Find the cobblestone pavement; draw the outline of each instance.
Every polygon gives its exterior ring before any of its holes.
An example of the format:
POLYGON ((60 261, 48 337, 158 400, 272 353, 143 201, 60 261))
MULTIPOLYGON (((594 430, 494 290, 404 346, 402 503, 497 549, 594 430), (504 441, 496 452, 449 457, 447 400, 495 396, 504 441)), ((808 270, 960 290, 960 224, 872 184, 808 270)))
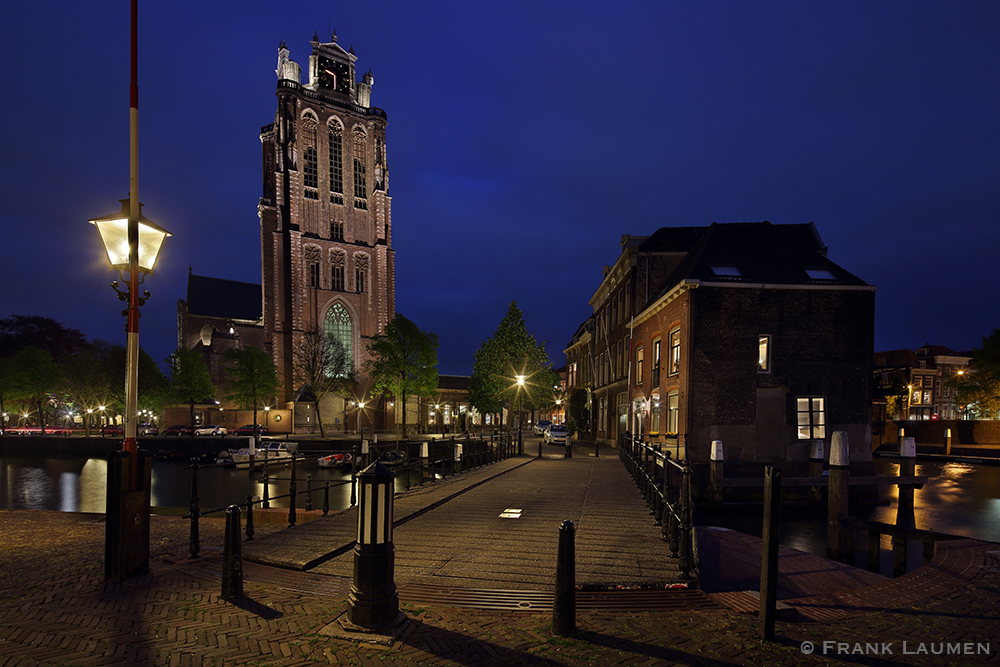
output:
MULTIPOLYGON (((149 574, 111 585, 103 583, 103 518, 99 515, 28 511, 0 511, 0 667, 46 665, 254 665, 283 666, 325 664, 346 665, 750 665, 845 664, 970 665, 997 664, 1000 638, 1000 562, 989 546, 975 550, 980 561, 968 578, 954 581, 952 587, 920 600, 917 591, 895 603, 883 595, 884 608, 824 622, 777 623, 777 642, 759 641, 755 616, 735 611, 591 612, 577 614, 577 638, 554 638, 550 631, 551 615, 543 613, 499 612, 401 604, 409 620, 400 638, 387 647, 322 636, 317 632, 345 610, 343 595, 316 587, 256 583, 248 574, 243 601, 235 605, 220 599, 221 582, 210 574, 220 559, 224 520, 202 520, 203 559, 187 562, 187 522, 175 517, 153 517, 151 531, 151 568, 149 574), (813 653, 803 653, 803 642, 812 642, 813 653)), ((259 525, 258 535, 281 529, 281 525, 259 525)), ((320 575, 285 573, 308 580, 320 575)), ((863 591, 856 589, 853 596, 864 599, 863 591)))

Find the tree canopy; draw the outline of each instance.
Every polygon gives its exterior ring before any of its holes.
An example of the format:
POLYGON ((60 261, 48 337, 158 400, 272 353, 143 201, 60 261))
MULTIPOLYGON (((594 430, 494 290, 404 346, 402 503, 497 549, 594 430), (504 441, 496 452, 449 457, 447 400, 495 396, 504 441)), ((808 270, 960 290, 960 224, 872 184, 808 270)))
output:
POLYGON ((559 382, 558 376, 551 368, 543 343, 538 345, 533 335, 528 332, 522 312, 517 306, 516 301, 512 301, 494 336, 485 340, 476 352, 469 392, 470 403, 482 414, 501 414, 504 407, 532 409, 549 405, 553 403, 553 391, 559 382), (519 385, 517 380, 518 375, 524 376, 524 386, 519 385))
POLYGON ((198 352, 192 349, 178 348, 168 360, 171 369, 170 392, 174 399, 181 403, 189 404, 190 410, 190 425, 194 427, 194 407, 196 403, 215 399, 216 389, 211 377, 210 371, 198 352))
POLYGON ((10 357, 24 348, 32 347, 46 351, 57 360, 81 350, 88 344, 85 337, 79 330, 68 328, 51 318, 37 315, 14 315, 9 318, 0 319, 0 357, 10 357))
POLYGON ((995 328, 990 336, 982 337, 982 346, 973 350, 973 357, 970 363, 970 371, 954 377, 948 381, 956 390, 956 402, 966 406, 966 413, 977 419, 996 419, 1000 410, 1000 329, 995 328))
MULTIPOLYGON (((227 399, 235 402, 243 409, 253 410, 253 422, 256 426, 258 408, 263 407, 278 391, 277 371, 272 358, 259 348, 252 346, 246 346, 241 348, 231 348, 225 352, 224 359, 227 364, 230 380, 227 387, 227 399)), ((255 427, 255 440, 259 441, 259 433, 255 427)))
POLYGON ((302 387, 308 387, 311 391, 321 436, 325 438, 325 431, 320 410, 320 402, 326 395, 331 394, 346 396, 356 382, 356 372, 347 350, 333 334, 313 330, 305 332, 300 340, 293 346, 293 379, 302 387))
POLYGON ((371 337, 367 345, 370 358, 366 363, 366 371, 373 384, 372 389, 377 394, 393 396, 400 405, 399 411, 403 416, 402 424, 404 434, 406 429, 406 406, 408 397, 413 395, 427 397, 433 395, 438 388, 437 353, 439 339, 436 334, 420 330, 416 324, 398 312, 387 326, 384 334, 371 337))

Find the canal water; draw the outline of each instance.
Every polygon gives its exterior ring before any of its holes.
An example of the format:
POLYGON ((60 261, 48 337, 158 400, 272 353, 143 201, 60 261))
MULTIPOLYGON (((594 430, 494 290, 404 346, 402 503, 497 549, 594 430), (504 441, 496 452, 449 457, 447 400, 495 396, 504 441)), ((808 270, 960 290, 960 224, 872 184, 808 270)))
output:
MULTIPOLYGON (((929 482, 914 493, 914 519, 917 528, 1000 543, 1000 466, 958 463, 917 462, 915 474, 928 476, 929 482)), ((104 513, 105 507, 107 462, 105 458, 9 456, 0 458, 0 509, 33 509, 75 512, 104 513)), ((199 500, 203 512, 246 501, 247 494, 262 498, 264 491, 260 473, 231 468, 208 466, 198 469, 199 500)), ((781 515, 780 541, 783 545, 825 557, 826 548, 826 505, 812 509, 802 506, 784 506, 781 515)), ((151 502, 154 507, 189 508, 191 493, 191 472, 189 463, 153 460, 151 502)), ((307 474, 312 476, 313 508, 322 508, 324 482, 330 480, 330 510, 342 509, 350 505, 350 472, 319 467, 315 458, 296 463, 297 489, 304 490, 307 474)), ((715 525, 761 536, 761 504, 727 506, 722 512, 710 512, 707 507, 698 509, 694 522, 698 525, 715 525)), ((895 486, 880 487, 880 496, 889 503, 882 505, 851 505, 851 516, 888 523, 896 523, 897 491, 895 486)), ((273 499, 288 493, 291 468, 286 466, 270 470, 267 495, 273 499)), ((875 458, 876 475, 898 475, 898 461, 875 458)), ((883 537, 882 574, 891 572, 890 539, 883 537)), ((921 565, 920 543, 911 543, 909 570, 921 565)), ((272 500, 271 507, 288 507, 288 499, 272 500)), ((859 544, 859 563, 864 564, 864 544, 859 544)), ((405 481, 399 477, 396 490, 402 490, 405 481)), ((306 506, 301 495, 297 506, 306 506)))

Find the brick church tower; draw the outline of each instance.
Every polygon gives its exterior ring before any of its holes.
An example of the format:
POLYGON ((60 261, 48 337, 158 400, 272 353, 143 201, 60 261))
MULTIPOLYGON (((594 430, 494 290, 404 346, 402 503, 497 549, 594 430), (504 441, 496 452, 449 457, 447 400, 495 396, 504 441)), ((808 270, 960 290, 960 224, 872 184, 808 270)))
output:
MULTIPOLYGON (((277 70, 277 110, 274 123, 261 128, 263 155, 263 193, 259 204, 262 256, 263 322, 266 349, 270 351, 277 366, 283 401, 296 400, 292 368, 294 347, 310 331, 333 333, 349 351, 356 369, 361 370, 366 359, 365 337, 381 333, 395 314, 394 265, 391 232, 391 205, 385 143, 387 113, 370 105, 373 77, 369 71, 357 82, 353 47, 345 52, 334 34, 328 43, 312 39, 306 83, 302 83, 301 67, 291 60, 284 42, 279 46, 277 70)), ((345 412, 341 405, 323 405, 324 423, 345 412)), ((359 395, 363 397, 368 385, 362 374, 359 395)))

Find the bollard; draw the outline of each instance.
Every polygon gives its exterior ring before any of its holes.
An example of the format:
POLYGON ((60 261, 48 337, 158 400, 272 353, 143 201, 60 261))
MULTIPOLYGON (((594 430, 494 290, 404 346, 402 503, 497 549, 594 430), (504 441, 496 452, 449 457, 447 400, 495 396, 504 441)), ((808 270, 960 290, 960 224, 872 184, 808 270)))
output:
MULTIPOLYGON (((823 476, 825 453, 824 444, 824 440, 813 440, 811 446, 808 473, 808 477, 819 478, 823 476)), ((815 487, 810 487, 807 494, 807 501, 810 506, 818 505, 822 499, 822 487, 817 486, 815 487)))
POLYGON ((307 478, 306 482, 307 486, 306 491, 306 502, 305 511, 312 511, 312 486, 311 488, 312 475, 307 473, 307 478))
POLYGON ((572 446, 571 441, 572 437, 570 433, 567 433, 566 440, 565 450, 564 454, 564 458, 572 458, 572 446))
POLYGON ((595 458, 599 458, 600 457, 599 450, 599 442, 595 437, 595 450, 594 454, 595 458))
POLYGON ((950 428, 946 428, 944 437, 945 455, 950 455, 952 446, 952 433, 950 428))
POLYGON ((780 521, 781 469, 769 466, 765 468, 764 487, 764 502, 763 511, 759 619, 759 634, 761 639, 773 641, 775 628, 780 521))
POLYGON ((537 458, 540 459, 543 457, 542 454, 542 448, 543 440, 540 440, 538 446, 538 453, 537 458))
POLYGON ((558 547, 552 627, 554 635, 565 637, 571 637, 576 635, 575 610, 575 527, 571 521, 565 520, 560 526, 558 547))
POLYGON ((722 484, 724 477, 724 455, 723 442, 715 439, 712 443, 710 457, 711 462, 710 467, 711 492, 710 505, 712 509, 718 510, 722 506, 724 495, 724 490, 722 484))
POLYGON ((453 454, 457 468, 458 473, 464 472, 462 471, 467 468, 464 459, 464 447, 463 443, 456 443, 452 437, 453 445, 453 454))
POLYGON ((254 529, 253 511, 254 499, 253 495, 248 494, 246 497, 247 519, 246 524, 246 541, 251 541, 254 539, 255 527, 254 529))
POLYGON ((325 481, 324 491, 323 510, 322 508, 323 516, 327 516, 329 512, 329 492, 330 484, 329 479, 325 481))
POLYGON ((360 490, 357 537, 354 553, 354 577, 348 599, 347 621, 351 626, 372 629, 398 624, 403 618, 399 611, 398 596, 394 581, 394 551, 392 534, 393 514, 393 487, 395 475, 377 461, 358 475, 360 490))
POLYGON ((240 509, 238 505, 230 505, 226 511, 226 522, 223 560, 222 583, 221 597, 225 600, 232 602, 243 597, 243 580, 240 529, 240 509))
POLYGON ((192 494, 190 504, 190 521, 191 519, 189 542, 189 559, 195 559, 199 557, 200 545, 199 527, 200 505, 200 501, 198 495, 198 482, 197 478, 198 462, 198 458, 192 458, 192 494))
POLYGON ((296 525, 297 514, 296 505, 297 492, 296 487, 296 456, 294 452, 292 454, 290 483, 289 492, 289 504, 288 521, 290 528, 296 525))
POLYGON ((827 546, 827 558, 845 563, 849 562, 852 550, 850 529, 841 522, 841 518, 847 516, 849 499, 849 477, 850 459, 847 433, 842 431, 832 433, 829 472, 827 546))

